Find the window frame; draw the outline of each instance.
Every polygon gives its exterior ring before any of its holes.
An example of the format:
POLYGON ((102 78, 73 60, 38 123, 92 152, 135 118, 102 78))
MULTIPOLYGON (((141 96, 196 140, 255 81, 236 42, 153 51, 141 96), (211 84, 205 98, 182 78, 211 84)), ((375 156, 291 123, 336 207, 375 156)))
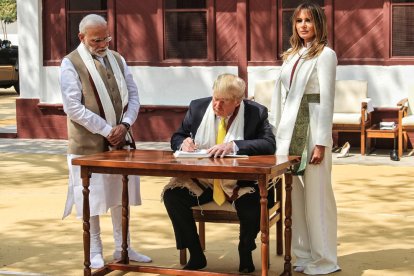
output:
POLYGON ((69 8, 70 4, 70 0, 65 0, 65 22, 66 26, 65 43, 65 53, 68 54, 70 53, 70 49, 68 49, 70 44, 71 34, 69 28, 70 24, 69 19, 71 14, 79 14, 79 15, 83 14, 85 15, 93 13, 98 14, 106 14, 106 19, 108 24, 108 28, 109 32, 112 37, 112 39, 109 45, 110 48, 116 51, 116 47, 117 43, 116 44, 115 22, 115 0, 107 0, 107 6, 105 10, 70 10, 69 8))
POLYGON ((207 62, 215 62, 216 57, 215 54, 215 7, 214 0, 206 0, 206 8, 194 8, 172 9, 167 9, 165 3, 165 2, 169 0, 162 0, 162 58, 162 62, 188 62, 192 63, 207 62), (166 13, 172 13, 174 12, 178 13, 191 12, 206 12, 206 36, 207 34, 206 43, 207 53, 206 58, 167 58, 166 23, 166 13))
MULTIPOLYGON (((409 6, 414 7, 414 1, 409 3, 396 3, 395 4, 393 0, 388 0, 389 2, 389 13, 388 11, 389 17, 389 49, 388 54, 390 55, 387 57, 391 60, 400 61, 406 61, 408 60, 413 61, 414 59, 414 54, 409 56, 403 56, 393 55, 393 34, 394 36, 393 29, 393 7, 397 6, 401 7, 405 7, 409 6)), ((413 20, 414 23, 414 19, 410 19, 413 20)))

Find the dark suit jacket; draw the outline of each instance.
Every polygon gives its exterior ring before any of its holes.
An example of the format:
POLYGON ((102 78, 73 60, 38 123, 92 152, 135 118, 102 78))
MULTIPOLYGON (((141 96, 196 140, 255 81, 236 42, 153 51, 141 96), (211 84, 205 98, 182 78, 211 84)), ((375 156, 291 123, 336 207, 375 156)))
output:
MULTIPOLYGON (((239 149, 238 154, 249 155, 267 155, 275 153, 276 147, 275 137, 272 131, 272 128, 268 121, 268 113, 267 108, 255 102, 244 99, 245 109, 244 118, 245 122, 244 129, 244 140, 238 140, 234 141, 239 149)), ((190 136, 190 131, 194 137, 205 113, 207 108, 212 100, 212 97, 208 97, 195 100, 191 102, 188 110, 180 128, 173 135, 171 139, 171 148, 175 151, 179 149, 184 139, 190 136)))

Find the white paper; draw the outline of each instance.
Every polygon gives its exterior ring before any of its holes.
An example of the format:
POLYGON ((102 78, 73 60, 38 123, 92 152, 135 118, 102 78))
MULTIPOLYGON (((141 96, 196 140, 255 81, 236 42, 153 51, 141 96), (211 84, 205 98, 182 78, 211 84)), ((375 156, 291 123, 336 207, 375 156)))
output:
MULTIPOLYGON (((177 151, 173 154, 175 158, 209 158, 213 156, 209 153, 208 154, 206 149, 201 149, 203 150, 198 150, 191 152, 181 151, 177 151)), ((247 155, 242 155, 232 154, 229 154, 224 156, 224 157, 229 158, 246 158, 249 156, 247 155)))

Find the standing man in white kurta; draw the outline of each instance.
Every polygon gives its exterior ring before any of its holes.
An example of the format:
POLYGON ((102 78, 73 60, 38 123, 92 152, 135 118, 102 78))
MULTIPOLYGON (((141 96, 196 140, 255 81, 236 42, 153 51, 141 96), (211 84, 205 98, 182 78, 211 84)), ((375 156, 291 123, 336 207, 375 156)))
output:
POLYGON ((333 117, 334 93, 337 59, 334 51, 327 47, 327 37, 326 18, 324 12, 318 5, 307 2, 300 5, 294 12, 292 18, 293 34, 290 39, 291 48, 282 54, 284 62, 272 99, 270 122, 275 126, 276 132, 277 155, 298 155, 302 157, 302 163, 294 168, 292 200, 293 200, 292 229, 292 250, 297 259, 294 265, 295 271, 311 275, 320 274, 326 274, 340 270, 337 264, 337 213, 335 200, 331 182, 332 119, 333 117))
MULTIPOLYGON (((123 57, 116 52, 107 49, 111 38, 109 34, 106 20, 99 15, 91 14, 83 18, 80 23, 78 36, 81 42, 79 46, 62 60, 60 80, 63 104, 68 120, 68 153, 69 185, 64 217, 70 214, 75 203, 78 218, 82 218, 83 210, 83 203, 82 186, 79 166, 72 166, 71 160, 77 156, 103 152, 112 149, 121 149, 135 146, 129 128, 136 120, 140 106, 137 87, 123 57)), ((90 183, 90 204, 91 268, 102 268, 104 264, 100 232, 99 215, 105 214, 110 208, 112 220, 115 249, 113 255, 114 259, 120 259, 122 247, 122 190, 118 184, 122 183, 121 176, 115 175, 93 174, 90 183)), ((139 176, 130 176, 129 181, 129 204, 134 205, 141 205, 139 176)), ((130 246, 130 239, 128 234, 128 252, 130 261, 151 262, 150 258, 133 250, 130 246)))

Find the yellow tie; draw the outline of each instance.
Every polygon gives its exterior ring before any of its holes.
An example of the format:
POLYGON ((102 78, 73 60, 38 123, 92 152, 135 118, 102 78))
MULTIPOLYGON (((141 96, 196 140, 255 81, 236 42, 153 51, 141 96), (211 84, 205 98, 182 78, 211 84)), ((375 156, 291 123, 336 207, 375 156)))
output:
MULTIPOLYGON (((214 179, 213 182, 213 198, 215 202, 219 205, 222 205, 225 201, 226 200, 224 192, 221 186, 221 179, 214 179)), ((222 144, 226 135, 226 125, 225 118, 221 118, 218 128, 218 131, 216 140, 216 144, 222 144)))

